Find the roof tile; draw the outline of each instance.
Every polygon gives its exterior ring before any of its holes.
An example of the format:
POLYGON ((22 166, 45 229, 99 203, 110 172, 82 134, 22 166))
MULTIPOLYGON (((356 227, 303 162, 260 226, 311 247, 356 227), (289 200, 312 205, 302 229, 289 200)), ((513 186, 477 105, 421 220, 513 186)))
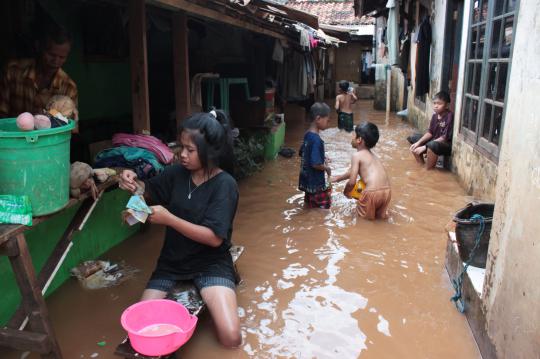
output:
POLYGON ((359 18, 355 17, 353 8, 354 0, 290 0, 285 3, 286 6, 317 16, 320 23, 330 25, 359 25, 374 24, 374 19, 370 17, 365 17, 359 18))

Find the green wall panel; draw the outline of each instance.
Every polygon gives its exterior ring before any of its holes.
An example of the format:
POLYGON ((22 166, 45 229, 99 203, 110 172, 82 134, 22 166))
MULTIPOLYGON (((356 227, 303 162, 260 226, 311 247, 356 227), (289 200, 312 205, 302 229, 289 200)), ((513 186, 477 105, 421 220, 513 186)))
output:
MULTIPOLYGON (((129 194, 117 189, 104 194, 81 232, 76 232, 73 238, 74 244, 46 294, 49 295, 68 279, 70 269, 85 260, 95 259, 117 244, 121 242, 139 230, 138 226, 130 227, 121 223, 121 212, 124 208, 129 198, 129 194)), ((44 222, 26 232, 27 243, 37 272, 42 267, 74 215, 78 207, 76 206, 61 212, 44 222)), ((0 325, 5 324, 18 305, 21 298, 7 257, 0 257, 0 290, 2 297, 0 304, 0 325)))

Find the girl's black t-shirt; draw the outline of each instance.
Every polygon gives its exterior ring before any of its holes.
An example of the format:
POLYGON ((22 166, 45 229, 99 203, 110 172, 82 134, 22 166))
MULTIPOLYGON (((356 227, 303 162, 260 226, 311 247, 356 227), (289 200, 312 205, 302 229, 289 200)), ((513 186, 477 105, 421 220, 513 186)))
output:
POLYGON ((212 247, 193 241, 170 227, 166 228, 165 241, 152 278, 182 280, 191 279, 199 275, 224 277, 234 281, 235 279, 232 260, 229 250, 231 246, 232 226, 238 203, 238 188, 235 179, 229 174, 223 171, 197 187, 191 180, 190 171, 179 165, 173 165, 166 168, 162 174, 145 181, 145 186, 155 204, 162 205, 174 215, 192 223, 210 228, 217 236, 223 239, 223 243, 217 248, 212 247), (191 199, 187 198, 191 191, 191 199))

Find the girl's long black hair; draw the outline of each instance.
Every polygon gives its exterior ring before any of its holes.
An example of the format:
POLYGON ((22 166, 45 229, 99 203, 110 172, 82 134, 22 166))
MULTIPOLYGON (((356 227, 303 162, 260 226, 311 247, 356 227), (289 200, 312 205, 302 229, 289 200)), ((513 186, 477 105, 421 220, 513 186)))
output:
POLYGON ((213 169, 218 167, 232 175, 233 175, 234 163, 232 125, 230 120, 226 113, 220 110, 214 110, 209 113, 195 113, 181 123, 178 132, 180 134, 184 131, 188 132, 192 140, 197 147, 199 159, 207 174, 213 169))

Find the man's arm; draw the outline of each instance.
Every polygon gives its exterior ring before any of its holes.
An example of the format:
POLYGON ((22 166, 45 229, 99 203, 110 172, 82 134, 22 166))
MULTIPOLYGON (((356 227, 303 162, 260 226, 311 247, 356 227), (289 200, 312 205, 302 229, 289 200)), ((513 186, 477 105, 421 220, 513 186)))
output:
POLYGON ((338 110, 339 112, 340 106, 339 96, 336 96, 335 108, 337 112, 338 110))

